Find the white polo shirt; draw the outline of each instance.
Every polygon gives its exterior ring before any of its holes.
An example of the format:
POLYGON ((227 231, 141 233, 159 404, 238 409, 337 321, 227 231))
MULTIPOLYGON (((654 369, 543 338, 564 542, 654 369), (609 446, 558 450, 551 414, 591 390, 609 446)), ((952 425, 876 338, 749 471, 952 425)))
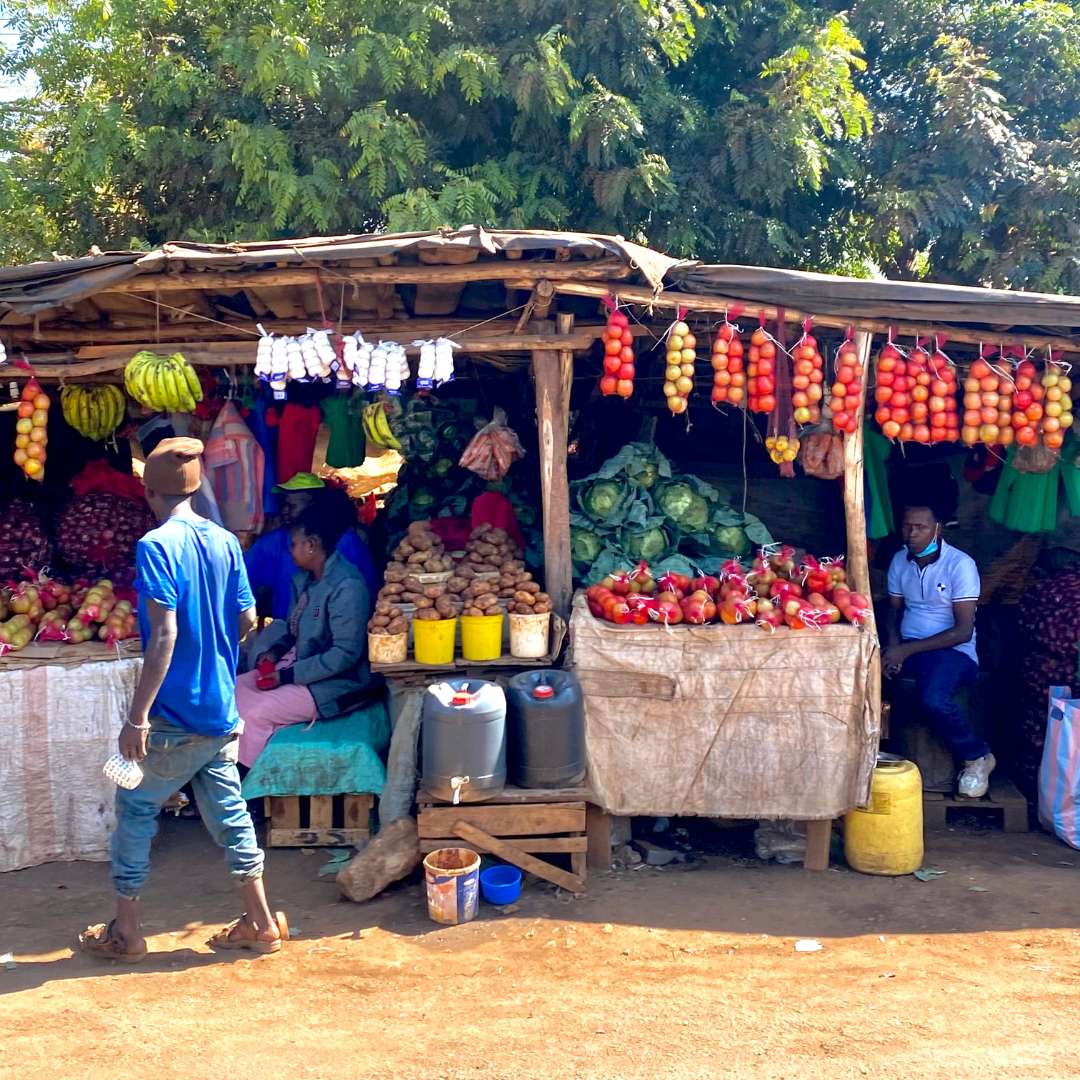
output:
MULTIPOLYGON (((920 567, 904 548, 894 556, 888 572, 888 592, 891 597, 904 599, 904 611, 901 626, 901 637, 906 640, 921 640, 950 629, 956 624, 952 608, 953 602, 969 600, 977 601, 982 590, 976 562, 967 554, 941 540, 940 557, 925 567, 920 567)), ((970 640, 953 647, 978 663, 974 629, 970 640)))

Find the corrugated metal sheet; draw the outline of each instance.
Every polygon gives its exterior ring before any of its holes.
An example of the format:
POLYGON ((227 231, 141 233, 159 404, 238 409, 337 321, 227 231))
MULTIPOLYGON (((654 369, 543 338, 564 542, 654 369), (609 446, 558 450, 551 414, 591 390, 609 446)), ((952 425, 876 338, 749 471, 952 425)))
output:
POLYGON ((339 264, 354 259, 392 255, 403 256, 440 248, 470 248, 493 257, 509 251, 531 252, 564 250, 573 258, 617 257, 634 269, 649 286, 658 290, 670 269, 685 263, 618 237, 598 234, 525 230, 487 230, 473 225, 454 230, 448 229, 426 232, 325 237, 228 244, 167 243, 153 252, 108 253, 92 257, 0 269, 0 310, 31 314, 82 299, 139 275, 182 271, 248 269, 263 265, 339 264))
POLYGON ((910 322, 998 325, 1012 327, 1044 327, 1067 332, 1080 327, 1080 297, 924 283, 868 280, 780 269, 729 265, 697 265, 675 268, 669 275, 669 283, 689 292, 737 299, 752 307, 753 303, 783 306, 808 313, 858 319, 902 320, 910 322))

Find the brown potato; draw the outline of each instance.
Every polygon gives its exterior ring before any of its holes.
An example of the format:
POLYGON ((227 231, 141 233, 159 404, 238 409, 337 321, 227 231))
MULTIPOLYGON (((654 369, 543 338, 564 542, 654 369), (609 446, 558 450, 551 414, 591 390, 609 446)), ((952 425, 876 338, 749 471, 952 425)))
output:
POLYGON ((535 603, 541 603, 550 604, 550 595, 544 592, 537 591, 534 595, 534 599, 535 603))
POLYGON ((551 610, 550 602, 544 602, 538 601, 533 608, 533 612, 536 614, 542 614, 549 613, 551 610))
POLYGON ((418 578, 414 573, 410 573, 404 579, 402 583, 406 591, 413 592, 421 592, 423 588, 422 584, 418 578))
POLYGON ((423 588, 423 595, 430 599, 437 599, 443 595, 445 591, 444 585, 439 584, 432 584, 423 588))
POLYGON ((475 578, 476 572, 474 568, 466 563, 461 565, 457 568, 456 575, 470 581, 475 578))
POLYGON ((369 627, 369 633, 375 635, 386 635, 392 632, 386 627, 369 627))
POLYGON ((417 551, 407 557, 407 564, 414 569, 419 565, 426 562, 428 556, 426 551, 417 551))
POLYGON ((441 618, 440 614, 433 608, 430 608, 418 611, 415 618, 425 621, 436 621, 441 618))
POLYGON ((391 596, 400 595, 406 591, 405 586, 397 582, 386 582, 380 591, 380 595, 391 596))
POLYGON ((370 621, 369 626, 374 627, 385 627, 389 625, 391 621, 389 617, 385 615, 376 615, 370 621))
POLYGON ((404 618, 399 616, 391 621, 387 629, 390 634, 397 635, 408 633, 408 623, 404 618))
POLYGON ((500 528, 491 528, 487 535, 489 542, 497 544, 505 542, 508 538, 506 531, 500 528))
POLYGON ((387 567, 384 575, 387 582, 401 582, 406 578, 407 572, 402 565, 395 563, 390 563, 387 567))
POLYGON ((464 609, 464 615, 471 617, 478 617, 484 614, 483 610, 474 606, 469 606, 464 609))
POLYGON ((459 575, 454 575, 449 578, 445 584, 448 592, 455 593, 461 593, 468 585, 468 579, 464 578, 459 575))
POLYGON ((535 613, 532 607, 524 604, 518 604, 513 607, 512 611, 517 614, 522 615, 530 615, 535 613))
POLYGON ((433 608, 434 602, 429 598, 422 596, 418 596, 414 602, 418 612, 433 608))
POLYGON ((391 603, 387 600, 378 600, 373 611, 377 615, 389 615, 391 611, 391 603))
POLYGON ((484 609, 482 613, 486 616, 494 616, 502 614, 502 609, 497 603, 484 609))
POLYGON ((497 604, 497 597, 495 593, 491 592, 485 592, 476 596, 475 606, 483 608, 490 607, 497 604))
POLYGON ((533 606, 536 601, 532 593, 521 590, 520 589, 513 597, 516 603, 520 605, 533 606))
POLYGON ((525 579, 520 581, 519 588, 523 591, 538 595, 541 591, 539 583, 528 579, 525 579))

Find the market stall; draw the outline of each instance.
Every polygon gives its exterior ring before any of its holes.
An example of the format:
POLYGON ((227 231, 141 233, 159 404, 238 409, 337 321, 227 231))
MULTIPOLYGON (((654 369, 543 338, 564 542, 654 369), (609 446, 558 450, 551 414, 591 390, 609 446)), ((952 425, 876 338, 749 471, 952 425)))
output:
MULTIPOLYGON (((220 246, 189 245, 0 271, 0 335, 21 393, 34 383, 13 431, 18 472, 5 482, 22 498, 56 470, 69 480, 95 445, 162 417, 177 431, 229 422, 216 456, 229 526, 248 539, 272 512, 268 501, 229 498, 235 476, 266 495, 285 475, 311 467, 381 499, 374 525, 385 536, 368 639, 373 671, 388 679, 394 724, 382 810, 384 822, 409 812, 414 801, 420 700, 429 685, 457 674, 503 682, 514 672, 566 663, 584 690, 591 805, 614 815, 731 815, 813 821, 810 864, 823 864, 831 819, 866 799, 882 713, 869 536, 889 531, 889 468, 955 459, 961 445, 1004 458, 1029 447, 1047 456, 1039 523, 1062 527, 1048 490, 1060 482, 1075 513, 1066 350, 1077 351, 1080 301, 678 262, 614 237, 469 229, 452 232, 220 246), (70 456, 43 455, 61 436, 38 393, 85 439, 70 456), (259 449, 232 445, 248 428, 259 449), (808 575, 844 567, 806 589, 808 575), (644 562, 650 588, 630 581, 644 562), (1032 403, 1015 394, 1027 378, 1032 403)), ((1025 498, 1014 481, 1000 487, 998 517, 1012 528, 1025 498)), ((581 837, 544 837, 550 851, 580 854, 581 837)))

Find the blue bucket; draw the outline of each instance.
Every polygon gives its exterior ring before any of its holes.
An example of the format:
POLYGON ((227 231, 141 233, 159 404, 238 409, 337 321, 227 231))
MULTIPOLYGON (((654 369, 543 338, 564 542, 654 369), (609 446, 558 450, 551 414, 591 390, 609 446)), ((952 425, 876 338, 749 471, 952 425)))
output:
POLYGON ((496 865, 482 871, 480 875, 481 892, 485 900, 490 904, 499 906, 516 902, 521 895, 522 873, 518 868, 508 865, 496 865))

